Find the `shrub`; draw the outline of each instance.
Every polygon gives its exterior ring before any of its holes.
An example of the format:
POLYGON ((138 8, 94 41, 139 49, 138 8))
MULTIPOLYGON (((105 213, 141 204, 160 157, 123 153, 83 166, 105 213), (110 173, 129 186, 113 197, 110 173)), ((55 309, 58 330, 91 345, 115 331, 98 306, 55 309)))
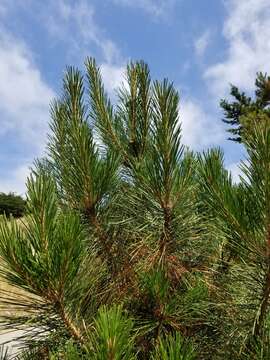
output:
POLYGON ((11 215, 16 218, 22 217, 24 214, 26 202, 22 197, 13 193, 6 194, 4 193, 0 193, 0 215, 4 215, 9 216, 11 215))

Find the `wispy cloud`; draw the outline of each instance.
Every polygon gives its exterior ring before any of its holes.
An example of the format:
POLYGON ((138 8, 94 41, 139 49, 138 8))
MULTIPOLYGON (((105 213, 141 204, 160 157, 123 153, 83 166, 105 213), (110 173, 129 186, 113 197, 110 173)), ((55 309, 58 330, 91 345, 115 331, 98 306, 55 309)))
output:
POLYGON ((123 65, 124 61, 120 50, 114 41, 107 36, 103 28, 97 24, 95 16, 95 9, 92 4, 85 0, 79 0, 75 2, 70 2, 66 0, 60 0, 54 1, 50 0, 50 12, 44 11, 42 17, 43 17, 48 31, 52 38, 64 42, 70 42, 66 49, 71 48, 81 55, 81 57, 88 56, 93 44, 102 52, 101 70, 106 89, 111 96, 118 85, 119 86, 123 79, 123 74, 124 70, 123 65))
POLYGON ((121 84, 125 82, 125 67, 123 66, 114 66, 109 64, 103 63, 100 67, 101 72, 104 85, 109 95, 113 97, 115 95, 115 91, 121 84))
POLYGON ((40 155, 44 150, 48 126, 49 112, 49 104, 54 95, 53 90, 46 84, 32 58, 32 53, 26 45, 9 34, 3 29, 1 29, 0 40, 0 109, 1 117, 0 140, 3 146, 7 138, 13 137, 22 149, 21 154, 21 162, 18 158, 19 166, 11 169, 5 169, 5 173, 1 174, 0 191, 16 191, 22 194, 25 189, 24 185, 28 166, 28 164, 25 158, 32 158, 40 155))
POLYGON ((0 182, 0 192, 8 193, 11 192, 16 192, 17 194, 24 195, 26 191, 26 180, 30 172, 30 164, 23 164, 14 169, 8 170, 7 168, 6 173, 7 173, 5 177, 1 177, 0 182))
MULTIPOLYGON (((1 172, 0 191, 16 191, 23 194, 25 188, 24 183, 29 166, 34 158, 42 154, 45 147, 49 118, 49 104, 55 94, 52 88, 47 84, 34 60, 34 55, 28 44, 11 34, 2 26, 0 30, 0 112, 1 116, 0 139, 3 143, 7 137, 14 138, 22 149, 19 158, 13 160, 13 168, 6 168, 4 175, 1 172)), ((111 94, 123 79, 123 70, 120 52, 114 42, 106 36, 105 32, 99 27, 95 20, 95 9, 88 1, 80 0, 75 2, 60 0, 55 1, 49 0, 46 4, 36 3, 32 0, 26 0, 30 6, 29 9, 18 3, 18 7, 23 6, 30 17, 35 12, 39 18, 43 20, 41 24, 53 41, 64 44, 67 52, 70 48, 78 46, 83 60, 84 55, 88 55, 88 51, 94 45, 101 50, 102 55, 101 69, 107 91, 111 94)), ((7 3, 0 15, 6 23, 15 10, 14 4, 7 3)))
POLYGON ((95 8, 89 1, 83 0, 72 1, 62 0, 49 0, 47 5, 43 7, 41 16, 48 31, 54 39, 58 39, 71 45, 70 48, 74 48, 74 53, 80 49, 84 54, 87 48, 89 51, 89 46, 94 45, 98 47, 102 51, 105 61, 109 63, 115 62, 119 62, 121 57, 120 51, 114 41, 107 36, 104 29, 97 24, 95 16, 95 8))
POLYGON ((135 0, 137 1, 131 0, 112 0, 114 3, 118 5, 131 7, 140 9, 151 15, 155 19, 163 19, 167 17, 172 11, 176 2, 176 0, 135 0))
POLYGON ((230 171, 232 178, 232 179, 234 183, 238 183, 243 179, 247 181, 249 180, 243 171, 243 168, 245 168, 249 166, 248 161, 245 157, 244 160, 238 161, 240 162, 231 163, 231 164, 227 166, 228 171, 230 171))
POLYGON ((227 170, 231 173, 232 179, 234 183, 238 183, 240 182, 240 178, 241 172, 240 164, 238 161, 237 163, 233 163, 228 166, 227 165, 227 170))
POLYGON ((196 39, 194 43, 194 47, 196 55, 200 57, 203 56, 206 50, 209 45, 210 41, 210 31, 208 30, 206 30, 196 39))
POLYGON ((113 63, 121 61, 121 56, 120 51, 117 45, 108 35, 103 27, 99 25, 96 19, 96 9, 92 1, 86 0, 49 0, 45 1, 27 0, 22 1, 18 0, 8 1, 10 0, 0 0, 0 16, 6 16, 5 20, 17 16, 19 12, 26 14, 28 18, 32 18, 39 21, 40 28, 45 29, 51 40, 52 46, 60 42, 65 45, 66 50, 64 55, 68 54, 74 57, 76 56, 81 58, 90 54, 86 52, 93 51, 93 46, 98 49, 106 62, 113 63))
POLYGON ((209 82, 210 90, 219 97, 223 96, 228 90, 228 84, 233 83, 245 90, 249 90, 253 89, 256 72, 261 71, 269 71, 270 55, 270 7, 269 0, 228 0, 225 2, 227 10, 227 17, 223 29, 223 33, 228 45, 227 55, 224 60, 209 67, 206 71, 204 75, 209 82))
POLYGON ((34 148, 40 149, 47 126, 49 109, 49 104, 54 95, 53 91, 42 78, 41 74, 33 61, 31 52, 27 46, 10 35, 6 33, 2 28, 0 36, 0 101, 1 123, 0 135, 3 136, 9 131, 16 133, 21 140, 31 143, 34 148))
POLYGON ((222 126, 221 122, 217 122, 215 117, 210 115, 206 112, 201 104, 197 101, 193 99, 188 99, 181 102, 179 111, 180 115, 180 119, 182 126, 182 139, 184 144, 188 146, 192 149, 197 151, 201 150, 210 146, 217 145, 224 139, 224 130, 222 126))

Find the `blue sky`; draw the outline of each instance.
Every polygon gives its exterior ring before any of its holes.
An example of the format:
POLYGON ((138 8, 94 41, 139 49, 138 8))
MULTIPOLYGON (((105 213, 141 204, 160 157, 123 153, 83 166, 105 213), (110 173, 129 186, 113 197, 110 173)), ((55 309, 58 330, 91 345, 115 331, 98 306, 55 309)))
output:
POLYGON ((183 132, 183 142, 194 150, 201 150, 211 146, 221 146, 225 152, 226 164, 236 179, 238 161, 244 157, 242 146, 226 141, 227 136, 219 107, 219 99, 229 95, 229 83, 234 83, 247 92, 253 92, 256 71, 269 71, 270 57, 270 0, 45 0, 0 0, 0 191, 14 191, 22 194, 25 190, 24 183, 33 159, 44 154, 49 117, 49 103, 60 92, 62 75, 66 65, 75 65, 82 68, 85 56, 94 56, 101 67, 106 88, 109 94, 113 94, 115 88, 122 81, 125 64, 132 59, 144 59, 150 66, 153 78, 161 79, 167 77, 174 82, 180 93, 180 116, 183 132))

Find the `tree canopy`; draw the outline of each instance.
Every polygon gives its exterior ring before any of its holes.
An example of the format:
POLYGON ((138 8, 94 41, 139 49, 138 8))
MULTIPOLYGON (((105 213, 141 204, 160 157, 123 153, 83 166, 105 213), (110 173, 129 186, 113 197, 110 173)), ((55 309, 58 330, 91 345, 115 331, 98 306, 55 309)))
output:
POLYGON ((25 207, 25 200, 20 196, 13 193, 6 194, 4 193, 0 193, 0 215, 4 215, 9 216, 11 215, 16 218, 22 217, 24 215, 25 207))
POLYGON ((232 102, 224 99, 221 100, 220 105, 224 112, 224 117, 223 121, 231 126, 227 131, 233 136, 228 139, 237 142, 242 142, 243 133, 247 124, 242 120, 251 113, 253 113, 253 117, 253 123, 260 121, 260 117, 254 116, 259 113, 263 113, 265 116, 270 117, 270 111, 269 107, 270 103, 270 77, 266 74, 258 73, 255 82, 255 97, 253 98, 249 96, 244 92, 241 92, 237 86, 231 85, 231 89, 230 94, 232 98, 232 102))

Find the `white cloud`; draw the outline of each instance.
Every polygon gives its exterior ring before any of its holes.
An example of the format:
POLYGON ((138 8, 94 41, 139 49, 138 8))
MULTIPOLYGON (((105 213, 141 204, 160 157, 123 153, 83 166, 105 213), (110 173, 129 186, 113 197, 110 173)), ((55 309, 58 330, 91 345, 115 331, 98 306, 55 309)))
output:
POLYGON ((19 166, 13 170, 11 171, 7 171, 7 176, 4 177, 6 178, 1 178, 0 181, 0 192, 8 193, 10 192, 14 192, 21 195, 24 195, 26 191, 26 180, 30 172, 30 169, 28 165, 24 164, 19 166))
POLYGON ((125 83, 125 67, 121 66, 115 66, 104 63, 100 66, 100 68, 104 85, 109 94, 109 95, 113 95, 114 91, 123 83, 125 83))
POLYGON ((219 97, 224 96, 228 91, 229 83, 233 83, 245 90, 249 90, 253 89, 256 72, 261 71, 265 72, 269 71, 270 55, 270 5, 269 0, 226 0, 228 15, 223 28, 223 34, 228 44, 227 56, 224 60, 209 67, 204 74, 206 79, 209 80, 209 84, 211 91, 219 97))
POLYGON ((233 163, 227 166, 227 170, 231 173, 232 179, 234 183, 239 183, 240 181, 240 177, 239 177, 241 173, 240 164, 240 163, 236 162, 238 163, 233 163))
POLYGON ((242 170, 242 168, 248 166, 248 161, 245 159, 238 162, 235 162, 228 165, 227 168, 231 173, 232 179, 234 183, 239 183, 241 180, 241 178, 247 181, 247 177, 245 175, 242 170))
MULTIPOLYGON (((0 28, 0 126, 0 142, 8 137, 14 139, 21 148, 20 158, 28 157, 30 164, 32 158, 40 156, 44 150, 48 128, 50 102, 55 95, 53 91, 42 78, 41 74, 33 59, 33 55, 27 45, 7 33, 4 27, 0 28)), ((50 0, 46 3, 37 3, 32 0, 27 0, 28 7, 16 0, 11 5, 8 0, 4 3, 0 3, 8 6, 0 6, 0 15, 6 23, 16 7, 22 7, 31 16, 38 16, 42 24, 50 34, 52 42, 69 42, 65 48, 67 52, 79 50, 80 57, 88 56, 89 45, 95 45, 101 50, 103 57, 102 71, 106 88, 109 93, 119 85, 123 78, 123 69, 121 65, 119 50, 113 41, 109 39, 101 28, 96 24, 94 7, 87 0, 79 0, 75 2, 60 0, 50 0)), ((22 164, 12 170, 6 169, 0 180, 0 191, 15 191, 23 194, 25 188, 24 184, 26 176, 21 173, 26 166, 23 159, 22 164)))
POLYGON ((176 0, 126 0, 113 0, 114 3, 119 5, 131 7, 140 9, 153 16, 157 19, 158 18, 166 18, 168 15, 172 10, 176 2, 176 0))
MULTIPOLYGON (((40 155, 44 149, 49 117, 49 104, 54 95, 53 91, 45 82, 42 78, 40 72, 34 63, 30 50, 25 45, 9 35, 2 29, 0 36, 0 116, 0 140, 3 144, 5 140, 14 141, 21 147, 20 156, 22 158, 28 157, 33 158, 40 155)), ((6 192, 13 191, 23 194, 25 191, 25 181, 28 170, 28 164, 23 160, 19 166, 13 169, 6 168, 0 180, 0 191, 6 192)), ((13 155, 11 152, 9 155, 12 160, 13 155)))
POLYGON ((0 38, 0 104, 1 120, 0 136, 5 136, 8 130, 17 135, 22 140, 26 141, 32 145, 32 147, 40 149, 44 141, 45 134, 49 117, 49 104, 54 95, 53 91, 42 79, 40 72, 32 61, 31 54, 24 44, 18 42, 13 38, 1 31, 0 38))
POLYGON ((65 37, 67 32, 72 32, 73 29, 73 36, 74 32, 73 26, 78 31, 83 40, 98 41, 97 38, 98 28, 94 20, 94 7, 87 2, 83 0, 78 1, 73 3, 63 0, 59 0, 55 1, 49 1, 47 5, 50 11, 46 12, 44 7, 41 15, 45 21, 45 24, 51 35, 61 38, 65 37))
POLYGON ((189 147, 194 150, 201 150, 206 147, 219 144, 224 138, 224 131, 221 122, 217 122, 215 118, 207 114, 199 103, 192 100, 186 100, 181 102, 180 103, 180 120, 182 124, 182 137, 183 143, 189 147))
POLYGON ((209 44, 210 40, 210 34, 209 30, 205 30, 207 31, 203 32, 199 38, 195 40, 194 46, 196 55, 200 57, 203 56, 209 44))
POLYGON ((102 52, 106 62, 114 62, 119 60, 120 56, 120 52, 116 44, 106 36, 103 29, 96 23, 95 16, 95 9, 92 4, 85 0, 80 0, 73 2, 69 2, 65 0, 50 0, 48 4, 43 8, 41 16, 47 29, 54 39, 58 38, 70 44, 70 48, 77 52, 84 51, 90 43, 95 44, 102 52))
POLYGON ((89 45, 95 45, 102 53, 106 62, 117 62, 121 56, 120 52, 116 44, 107 36, 106 31, 96 22, 96 10, 91 0, 48 0, 43 2, 34 0, 0 0, 0 16, 8 23, 9 18, 16 15, 20 12, 27 13, 28 16, 34 18, 51 36, 51 41, 53 45, 60 41, 65 43, 66 53, 73 56, 79 55, 81 60, 89 49, 89 45))

